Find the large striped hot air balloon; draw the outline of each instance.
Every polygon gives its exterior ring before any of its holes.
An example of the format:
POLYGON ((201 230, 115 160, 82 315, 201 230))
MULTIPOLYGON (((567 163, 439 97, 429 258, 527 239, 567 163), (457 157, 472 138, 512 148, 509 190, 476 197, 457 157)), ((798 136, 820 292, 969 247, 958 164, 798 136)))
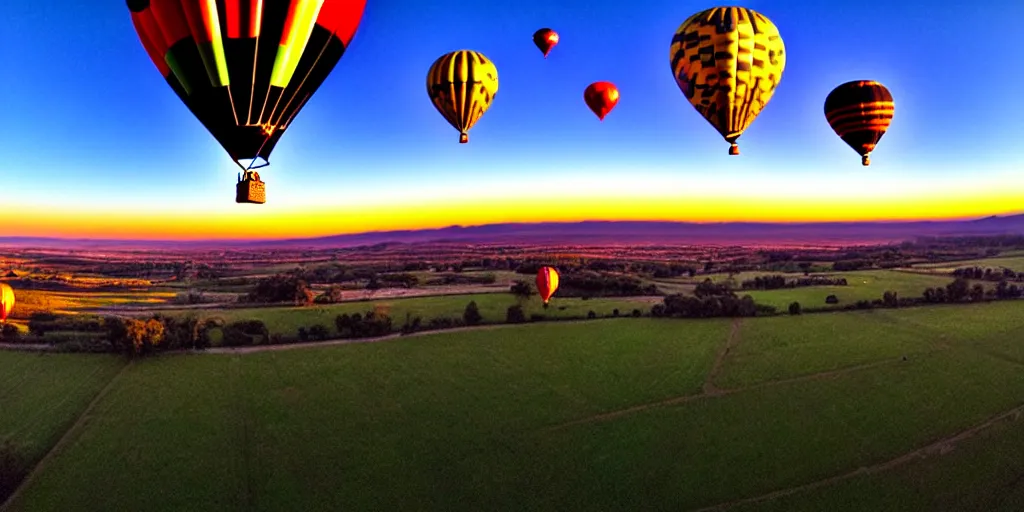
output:
POLYGON ((0 323, 4 322, 13 310, 15 299, 13 289, 6 283, 0 283, 0 323))
POLYGON ((544 266, 539 269, 537 274, 536 281, 537 288, 546 308, 551 297, 557 289, 559 284, 559 273, 554 267, 544 266))
POLYGON ((144 48, 171 88, 246 174, 236 189, 236 202, 265 203, 263 182, 250 170, 268 165, 271 152, 296 116, 343 56, 361 21, 367 0, 126 0, 133 24, 144 48))
POLYGON ((683 22, 672 38, 669 55, 672 72, 678 86, 692 106, 730 143, 729 154, 738 156, 739 150, 736 141, 766 106, 780 81, 786 62, 784 45, 778 29, 767 17, 753 10, 739 7, 714 7, 695 14, 683 22))
POLYGON ((442 55, 429 68, 426 80, 427 93, 432 103, 453 128, 460 132, 460 143, 468 143, 468 132, 479 120, 491 105, 498 89, 498 76, 496 67, 488 58, 479 52, 468 50, 459 50, 442 55))
POLYGON ((893 97, 886 87, 877 81, 867 80, 859 80, 845 83, 838 86, 827 96, 824 106, 825 117, 837 135, 862 157, 862 165, 866 166, 870 165, 870 154, 887 130, 894 115, 894 106, 893 97))

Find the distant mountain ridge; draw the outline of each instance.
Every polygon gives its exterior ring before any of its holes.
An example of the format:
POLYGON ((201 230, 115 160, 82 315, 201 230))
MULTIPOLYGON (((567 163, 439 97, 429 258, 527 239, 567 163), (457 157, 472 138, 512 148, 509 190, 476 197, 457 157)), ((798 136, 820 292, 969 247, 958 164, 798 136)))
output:
POLYGON ((431 229, 368 232, 299 239, 253 240, 153 241, 43 238, 37 237, 0 237, 0 246, 51 248, 112 248, 192 249, 209 248, 267 249, 306 248, 323 249, 394 243, 450 242, 455 243, 660 244, 682 245, 693 244, 767 244, 836 243, 840 244, 896 242, 922 236, 969 236, 1011 234, 1024 234, 1024 213, 967 220, 888 222, 762 223, 748 222, 699 223, 666 221, 587 221, 563 223, 508 223, 473 226, 453 226, 431 229))

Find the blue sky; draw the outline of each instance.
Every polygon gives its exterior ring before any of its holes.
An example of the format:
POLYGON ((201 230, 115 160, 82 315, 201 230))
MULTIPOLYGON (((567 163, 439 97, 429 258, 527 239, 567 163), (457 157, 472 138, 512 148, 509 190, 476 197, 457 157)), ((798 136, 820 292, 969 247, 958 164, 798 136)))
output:
MULTIPOLYGON (((371 0, 349 51, 279 143, 263 178, 268 182, 269 204, 325 206, 396 190, 455 196, 507 183, 547 179, 599 181, 611 187, 619 181, 695 178, 702 188, 727 188, 735 181, 768 180, 799 183, 876 180, 881 190, 891 180, 1007 180, 1024 162, 1016 147, 1024 126, 1024 66, 1019 65, 1024 4, 1018 0, 989 0, 977 3, 893 2, 899 6, 842 0, 785 2, 752 1, 742 4, 768 16, 780 29, 789 56, 782 81, 769 105, 739 141, 743 155, 729 158, 726 144, 687 102, 671 78, 668 55, 671 36, 686 17, 713 4, 683 1, 495 1, 485 2, 371 0), (500 87, 493 106, 471 132, 470 145, 457 144, 458 135, 429 104, 424 85, 426 70, 437 56, 462 47, 485 53, 498 67, 500 87), (888 86, 896 100, 896 117, 868 167, 829 129, 822 112, 823 99, 835 85, 853 79, 877 79, 888 86), (618 107, 601 124, 583 103, 583 88, 598 79, 615 82, 622 94, 618 107), (532 31, 545 25, 559 32, 562 40, 546 61, 531 42, 532 31)), ((233 208, 232 195, 237 167, 165 84, 139 43, 123 1, 10 2, 4 9, 4 43, 0 48, 6 78, 0 82, 0 139, 6 147, 2 175, 4 194, 23 204, 101 208, 113 201, 135 208, 233 208)))

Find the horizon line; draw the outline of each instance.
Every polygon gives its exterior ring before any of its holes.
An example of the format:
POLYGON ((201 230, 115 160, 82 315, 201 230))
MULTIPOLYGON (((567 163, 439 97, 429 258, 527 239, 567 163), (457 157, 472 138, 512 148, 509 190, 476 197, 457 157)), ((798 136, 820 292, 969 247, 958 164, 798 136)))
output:
POLYGON ((575 221, 501 222, 468 225, 454 224, 437 227, 410 229, 377 230, 329 234, 296 238, 233 238, 229 237, 196 239, 159 238, 155 239, 143 238, 71 237, 51 236, 8 236, 0 235, 0 242, 19 239, 79 242, 142 242, 157 243, 162 242, 195 244, 225 242, 295 242, 335 237, 369 235, 383 235, 397 233, 424 233, 449 229, 468 229, 501 226, 527 226, 597 224, 682 224, 706 226, 719 225, 775 225, 798 226, 870 224, 881 225, 956 222, 967 222, 988 219, 1013 217, 1019 215, 1024 215, 1024 211, 1000 215, 943 217, 938 218, 900 219, 837 220, 821 221, 745 221, 741 220, 711 221, 662 220, 658 219, 628 220, 591 219, 575 221))

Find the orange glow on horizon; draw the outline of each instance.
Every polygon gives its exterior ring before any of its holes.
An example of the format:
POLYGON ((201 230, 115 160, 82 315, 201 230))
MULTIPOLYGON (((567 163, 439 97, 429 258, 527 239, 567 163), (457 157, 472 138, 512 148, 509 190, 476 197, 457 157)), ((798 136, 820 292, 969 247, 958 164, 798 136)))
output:
POLYGON ((150 211, 108 209, 88 211, 62 207, 15 206, 21 214, 6 220, 0 236, 156 240, 251 239, 305 238, 375 231, 427 229, 458 225, 468 226, 501 223, 575 222, 589 220, 623 221, 750 222, 831 222, 931 220, 972 218, 1019 213, 1024 205, 1024 190, 979 191, 965 191, 953 197, 935 193, 913 197, 752 197, 674 196, 651 197, 592 195, 556 199, 532 197, 455 199, 437 198, 357 204, 333 207, 298 207, 234 205, 207 211, 150 211))

